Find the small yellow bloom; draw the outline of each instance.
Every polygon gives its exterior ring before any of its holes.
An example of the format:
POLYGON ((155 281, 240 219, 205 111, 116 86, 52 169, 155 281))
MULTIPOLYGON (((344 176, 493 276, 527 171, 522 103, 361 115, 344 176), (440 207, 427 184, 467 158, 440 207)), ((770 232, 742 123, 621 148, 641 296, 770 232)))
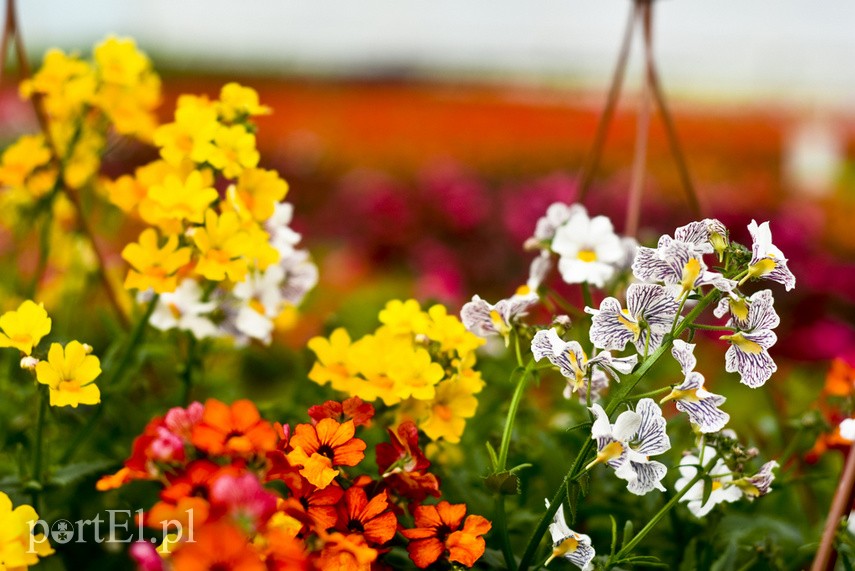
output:
POLYGON ((244 170, 239 176, 237 184, 230 187, 226 197, 234 210, 243 218, 251 217, 260 223, 267 220, 273 215, 275 204, 282 201, 286 196, 288 189, 287 182, 280 178, 277 171, 252 168, 244 170))
POLYGON ((223 121, 230 123, 240 120, 248 116, 252 116, 266 114, 270 114, 270 108, 259 104, 259 97, 256 91, 252 88, 246 87, 234 82, 231 82, 223 86, 220 93, 219 114, 223 121))
POLYGON ((13 509, 12 501, 7 494, 0 492, 0 570, 21 571, 37 564, 39 557, 44 557, 54 554, 47 537, 43 534, 32 535, 31 528, 31 522, 39 521, 39 516, 30 505, 22 505, 13 509))
POLYGON ((47 165, 51 158, 51 153, 45 142, 43 135, 26 135, 21 137, 14 143, 6 148, 0 160, 0 185, 8 187, 22 187, 29 176, 40 167, 47 165))
POLYGON ((207 162, 214 149, 212 141, 219 126, 216 110, 203 99, 194 97, 183 97, 179 99, 174 122, 160 126, 154 132, 154 142, 160 149, 161 156, 170 164, 176 166, 180 165, 185 159, 189 159, 198 164, 207 162))
POLYGON ((96 46, 94 50, 94 60, 102 81, 125 86, 135 86, 141 75, 150 69, 151 63, 147 56, 138 49, 133 39, 127 38, 118 38, 111 36, 96 46))
POLYGON ((98 388, 93 382, 101 373, 100 362, 96 356, 88 354, 84 345, 76 341, 71 341, 63 348, 59 343, 52 343, 48 353, 48 360, 37 363, 36 370, 37 381, 50 387, 50 406, 71 406, 75 408, 80 404, 96 404, 100 402, 100 392, 98 388))
POLYGON ((203 221, 205 212, 211 203, 215 201, 219 196, 218 192, 212 187, 200 171, 194 170, 183 179, 175 174, 167 174, 161 184, 157 184, 151 187, 148 192, 148 200, 141 204, 140 213, 144 220, 150 223, 159 225, 173 221, 187 220, 191 222, 199 223, 203 221))
POLYGON ((245 169, 254 168, 258 165, 260 156, 256 148, 256 136, 248 132, 244 126, 239 125, 221 126, 216 130, 214 137, 214 150, 208 155, 208 162, 215 168, 221 171, 226 178, 233 179, 238 177, 245 169))
POLYGON ((248 270, 248 263, 245 257, 249 252, 252 242, 248 234, 242 229, 237 216, 234 212, 227 211, 218 216, 214 210, 210 209, 205 213, 205 226, 196 229, 193 235, 193 240, 201 255, 195 270, 197 274, 213 281, 221 281, 227 278, 235 282, 243 280, 248 270))
POLYGON ((4 330, 0 337, 0 347, 13 347, 25 354, 30 355, 34 346, 38 345, 42 338, 50 332, 52 323, 42 304, 38 304, 28 300, 22 303, 17 310, 7 312, 0 316, 0 329, 4 330))
POLYGON ((56 120, 69 119, 80 113, 83 107, 91 101, 96 88, 96 79, 93 66, 73 54, 69 55, 57 49, 52 49, 45 54, 42 66, 32 78, 21 83, 20 92, 23 97, 29 98, 36 93, 44 95, 45 108, 49 116, 56 120))
POLYGON ((191 249, 187 247, 178 248, 178 236, 170 235, 163 247, 159 247, 157 233, 154 229, 149 228, 143 231, 140 235, 138 243, 130 243, 122 250, 122 257, 133 267, 129 271, 124 285, 126 289, 133 289, 146 290, 151 287, 156 293, 173 292, 177 286, 177 271, 190 262, 191 254, 191 249))

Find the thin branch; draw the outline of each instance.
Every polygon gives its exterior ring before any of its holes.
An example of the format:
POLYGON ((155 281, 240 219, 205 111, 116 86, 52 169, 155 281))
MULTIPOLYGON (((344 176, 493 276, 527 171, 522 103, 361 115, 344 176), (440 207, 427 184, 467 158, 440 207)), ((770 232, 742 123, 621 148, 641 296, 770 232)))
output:
MULTIPOLYGON (((645 76, 642 84, 640 96, 635 147, 627 205, 626 222, 624 232, 627 236, 637 236, 645 176, 645 167, 649 134, 651 99, 651 88, 649 76, 645 76)), ((636 0, 644 26, 645 40, 649 34, 652 6, 651 0, 636 0)))
POLYGON ((662 117, 668 141, 677 166, 682 185, 685 191, 689 205, 694 215, 698 218, 702 217, 699 198, 691 180, 686 161, 677 135, 676 128, 658 77, 653 53, 652 30, 652 5, 650 0, 637 0, 644 2, 647 6, 643 21, 643 33, 645 52, 645 63, 647 79, 647 83, 662 117))
POLYGON ((841 519, 849 510, 852 503, 853 492, 855 491, 855 445, 853 445, 848 452, 844 468, 832 502, 818 551, 811 567, 811 571, 832 571, 835 566, 837 554, 834 548, 834 541, 841 519))
POLYGON ((625 73, 634 31, 639 10, 638 4, 633 2, 625 30, 623 39, 608 95, 606 105, 598 123, 593 146, 585 162, 580 179, 579 194, 579 201, 583 202, 587 195, 595 173, 599 165, 606 137, 613 118, 614 113, 620 94, 625 73))

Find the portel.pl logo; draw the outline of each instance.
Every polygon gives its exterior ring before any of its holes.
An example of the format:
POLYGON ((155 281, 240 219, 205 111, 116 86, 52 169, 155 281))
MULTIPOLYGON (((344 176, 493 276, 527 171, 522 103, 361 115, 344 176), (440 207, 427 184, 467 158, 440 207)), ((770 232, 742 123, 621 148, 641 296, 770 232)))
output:
MULTIPOLYGON (((63 545, 71 542, 82 543, 93 542, 130 543, 134 541, 146 541, 143 526, 143 509, 134 512, 127 510, 106 510, 106 517, 102 518, 101 513, 92 519, 79 520, 74 522, 64 519, 57 520, 51 523, 41 519, 30 521, 29 553, 36 553, 37 546, 50 540, 52 545, 63 545)), ((177 520, 165 520, 161 522, 163 540, 161 549, 168 554, 173 544, 183 541, 193 543, 193 525, 194 517, 193 508, 185 511, 187 518, 183 523, 177 520)), ((159 539, 153 537, 148 540, 152 543, 159 543, 159 539)))

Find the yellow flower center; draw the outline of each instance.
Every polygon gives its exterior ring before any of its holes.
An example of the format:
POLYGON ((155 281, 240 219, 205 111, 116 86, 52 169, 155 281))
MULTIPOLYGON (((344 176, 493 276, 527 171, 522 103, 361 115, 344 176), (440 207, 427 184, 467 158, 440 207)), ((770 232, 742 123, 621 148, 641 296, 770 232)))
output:
POLYGON ((684 292, 691 291, 694 287, 695 282, 700 274, 701 268, 699 260, 695 258, 690 258, 688 262, 685 265, 683 269, 681 285, 684 292))
POLYGON ((259 314, 264 315, 266 311, 264 305, 259 300, 254 298, 250 301, 248 305, 259 314))
POLYGON ((736 346, 740 348, 743 352, 751 354, 758 354, 763 351, 762 347, 757 343, 745 338, 742 332, 738 332, 734 334, 722 336, 721 339, 729 341, 736 346))
POLYGON ((771 258, 764 258, 749 267, 748 277, 758 278, 767 274, 774 270, 777 266, 777 262, 771 258))
POLYGON ((496 330, 501 334, 504 335, 508 334, 509 329, 501 315, 495 310, 490 310, 490 316, 491 322, 496 330))
POLYGON ((580 250, 577 255, 577 258, 582 261, 588 263, 593 262, 597 260, 597 256, 594 250, 580 250))
POLYGON ((715 491, 721 488, 722 488, 722 484, 720 481, 714 480, 713 479, 711 486, 712 491, 715 491))
POLYGON ((619 457, 623 451, 623 445, 617 441, 613 441, 605 446, 603 449, 598 452, 596 458, 587 465, 585 469, 587 470, 599 463, 604 463, 619 457))
POLYGON ((437 417, 444 421, 450 421, 453 417, 453 412, 449 406, 441 404, 438 404, 433 407, 434 412, 437 417))
POLYGON ((175 319, 179 319, 182 315, 182 313, 176 304, 172 303, 171 303, 167 305, 170 312, 175 319))
POLYGON ((661 404, 671 400, 681 400, 691 402, 700 402, 701 399, 697 396, 697 392, 699 389, 680 390, 675 388, 665 397, 659 402, 661 404))
POLYGON ((631 321, 629 313, 627 309, 622 309, 620 314, 618 314, 617 318, 620 323, 633 333, 635 339, 638 339, 641 333, 640 326, 637 322, 631 321))
POLYGON ((748 306, 744 299, 737 300, 730 299, 729 303, 732 314, 738 319, 742 321, 746 320, 748 316, 748 306))
POLYGON ((520 285, 516 290, 515 294, 520 296, 524 296, 530 294, 531 292, 531 288, 527 285, 520 285))

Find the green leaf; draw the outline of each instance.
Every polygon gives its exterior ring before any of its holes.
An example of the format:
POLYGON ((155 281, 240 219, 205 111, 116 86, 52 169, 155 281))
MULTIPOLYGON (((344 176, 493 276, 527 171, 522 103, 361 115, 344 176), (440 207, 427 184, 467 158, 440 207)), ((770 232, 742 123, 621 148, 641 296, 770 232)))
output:
POLYGON ((574 524, 576 520, 579 496, 581 491, 580 485, 574 481, 569 481, 566 486, 566 492, 570 513, 570 520, 569 525, 574 524))
POLYGON ((712 478, 708 474, 703 476, 702 480, 703 484, 703 495, 701 503, 701 506, 705 506, 709 499, 712 491, 713 485, 712 478))
POLYGON ((485 443, 492 467, 492 470, 495 471, 498 469, 498 458, 495 450, 489 441, 485 443))
POLYGON ((616 553, 617 541, 617 521, 612 514, 608 514, 611 521, 611 548, 610 553, 612 556, 616 553))
POLYGON ((64 487, 68 486, 86 477, 106 471, 111 468, 115 467, 117 463, 113 460, 101 460, 73 463, 59 468, 54 471, 49 479, 49 485, 64 487))
POLYGON ((622 540, 621 545, 622 548, 625 547, 632 538, 634 534, 634 528, 633 524, 631 520, 627 520, 624 527, 622 540))

